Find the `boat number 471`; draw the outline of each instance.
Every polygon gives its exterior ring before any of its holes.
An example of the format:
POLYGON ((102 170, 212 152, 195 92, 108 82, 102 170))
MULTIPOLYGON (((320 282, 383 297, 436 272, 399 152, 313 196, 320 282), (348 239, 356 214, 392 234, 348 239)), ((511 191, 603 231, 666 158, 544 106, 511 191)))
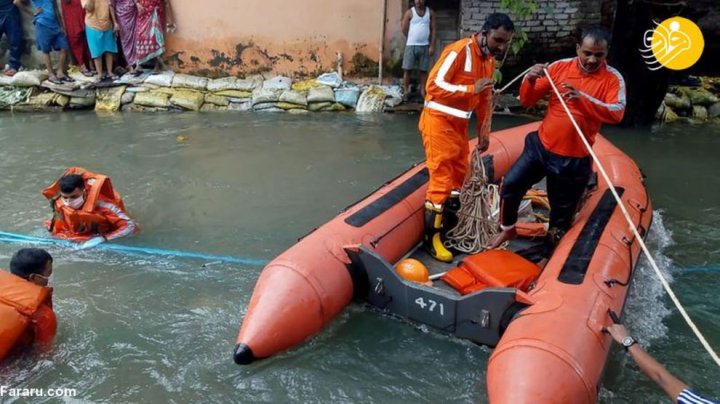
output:
POLYGON ((439 312, 440 315, 444 315, 444 307, 443 303, 439 303, 431 299, 427 299, 427 300, 422 297, 418 297, 415 302, 421 309, 426 310, 430 312, 439 312))

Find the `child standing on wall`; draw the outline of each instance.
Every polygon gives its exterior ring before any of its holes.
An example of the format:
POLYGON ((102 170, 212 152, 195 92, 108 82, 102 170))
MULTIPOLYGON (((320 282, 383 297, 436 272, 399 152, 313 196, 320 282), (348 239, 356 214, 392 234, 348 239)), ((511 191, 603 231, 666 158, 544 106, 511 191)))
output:
POLYGON ((33 22, 36 32, 36 39, 37 49, 44 54, 44 60, 47 67, 50 82, 54 84, 62 84, 65 82, 73 82, 74 80, 67 75, 66 66, 67 50, 69 46, 66 36, 60 28, 55 10, 55 0, 31 0, 32 7, 28 6, 28 0, 14 0, 14 4, 25 12, 33 17, 33 22), (59 51, 59 59, 56 72, 53 70, 50 52, 59 51))
POLYGON ((115 13, 108 0, 81 0, 81 4, 86 12, 85 20, 87 41, 91 56, 95 65, 97 76, 96 83, 107 79, 115 81, 118 77, 113 74, 113 62, 114 54, 118 53, 117 44, 117 37, 119 30, 115 13), (107 74, 103 75, 103 56, 107 69, 107 74))

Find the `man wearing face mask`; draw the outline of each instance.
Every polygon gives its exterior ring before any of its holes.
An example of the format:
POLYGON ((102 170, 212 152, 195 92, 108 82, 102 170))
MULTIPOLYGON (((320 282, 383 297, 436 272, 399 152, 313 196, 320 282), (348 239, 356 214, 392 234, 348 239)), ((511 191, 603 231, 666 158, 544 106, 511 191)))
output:
POLYGON ((74 167, 67 170, 61 178, 43 191, 43 195, 50 200, 54 218, 47 222, 47 228, 55 237, 67 239, 81 243, 78 248, 89 248, 106 241, 128 236, 139 230, 139 226, 127 215, 122 198, 113 188, 110 179, 106 176, 94 173, 78 167, 74 167))
POLYGON ((450 229, 448 223, 456 222, 454 215, 459 205, 459 191, 463 184, 468 168, 468 122, 473 112, 477 113, 478 133, 483 136, 478 142, 482 151, 487 149, 489 140, 481 129, 491 117, 490 104, 494 84, 495 58, 503 55, 508 49, 514 29, 514 24, 506 14, 494 13, 488 16, 480 32, 447 46, 430 73, 426 85, 425 107, 420 118, 419 126, 422 136, 429 173, 429 186, 426 194, 424 246, 435 259, 446 262, 452 261, 454 255, 443 245, 445 233, 450 229))
POLYGON ((546 244, 547 256, 571 225, 580 200, 592 173, 592 161, 587 150, 557 97, 552 90, 544 69, 548 71, 553 81, 564 89, 563 96, 572 114, 592 146, 602 123, 617 124, 623 119, 626 102, 625 82, 620 73, 606 63, 611 34, 602 27, 590 27, 584 31, 576 47, 577 57, 557 61, 549 65, 536 65, 525 77, 520 88, 520 102, 525 107, 530 107, 549 93, 550 99, 546 114, 538 130, 527 135, 523 152, 504 178, 502 187, 501 232, 490 244, 489 248, 497 248, 504 242, 515 237, 518 208, 523 197, 532 185, 547 177, 547 190, 551 208, 549 228, 546 244))
POLYGON ((11 273, 0 271, 0 331, 0 360, 14 350, 35 344, 42 345, 48 345, 54 338, 57 327, 57 321, 52 306, 52 291, 51 282, 53 270, 52 265, 53 261, 52 257, 47 251, 37 248, 25 248, 16 252, 11 259, 10 264, 11 273))

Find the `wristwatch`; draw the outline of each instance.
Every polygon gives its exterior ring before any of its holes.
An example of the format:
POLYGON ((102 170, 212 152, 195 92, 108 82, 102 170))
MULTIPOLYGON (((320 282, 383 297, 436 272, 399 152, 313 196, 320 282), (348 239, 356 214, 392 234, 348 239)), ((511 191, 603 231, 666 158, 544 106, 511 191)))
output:
POLYGON ((631 346, 637 343, 637 341, 631 336, 627 336, 622 340, 622 344, 626 352, 628 351, 631 346))

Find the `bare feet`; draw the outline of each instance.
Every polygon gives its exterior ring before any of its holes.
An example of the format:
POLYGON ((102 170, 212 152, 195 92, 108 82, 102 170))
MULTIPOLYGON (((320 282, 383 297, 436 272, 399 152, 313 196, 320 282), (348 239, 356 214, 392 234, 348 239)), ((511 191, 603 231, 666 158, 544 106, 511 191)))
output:
POLYGON ((488 245, 487 249, 496 249, 500 247, 504 242, 514 239, 517 235, 517 229, 513 226, 512 228, 505 230, 501 231, 488 245))

